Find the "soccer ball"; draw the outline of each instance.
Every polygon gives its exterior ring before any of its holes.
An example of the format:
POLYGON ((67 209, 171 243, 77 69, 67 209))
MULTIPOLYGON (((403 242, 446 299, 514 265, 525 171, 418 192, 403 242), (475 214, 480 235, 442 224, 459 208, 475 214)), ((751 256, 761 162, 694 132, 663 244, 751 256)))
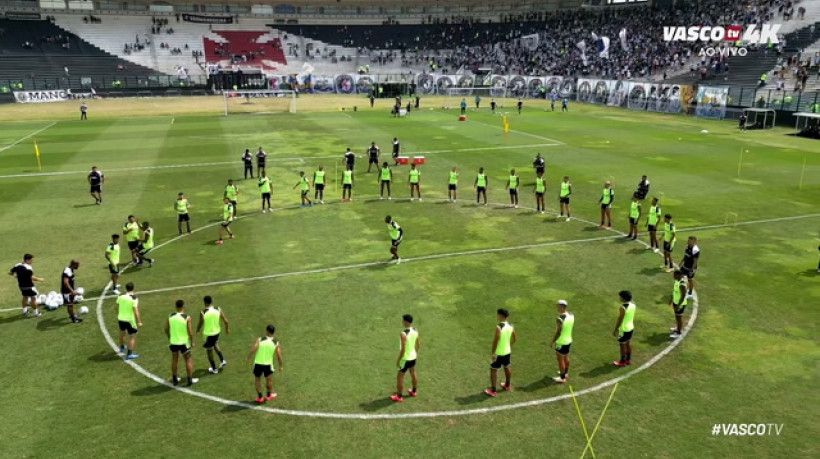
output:
POLYGON ((84 299, 83 295, 77 294, 79 295, 75 295, 74 299, 74 303, 79 303, 83 301, 84 299))
MULTIPOLYGON (((38 304, 45 304, 47 298, 46 295, 42 294, 37 297, 38 304)), ((29 298, 29 303, 30 305, 31 301, 29 298)))
POLYGON ((83 314, 88 314, 89 310, 88 307, 84 306, 80 307, 80 313, 83 314))
POLYGON ((702 134, 708 134, 708 130, 704 129, 700 131, 702 134))
POLYGON ((76 294, 76 295, 80 296, 84 295, 84 289, 83 287, 79 287, 74 290, 76 294))

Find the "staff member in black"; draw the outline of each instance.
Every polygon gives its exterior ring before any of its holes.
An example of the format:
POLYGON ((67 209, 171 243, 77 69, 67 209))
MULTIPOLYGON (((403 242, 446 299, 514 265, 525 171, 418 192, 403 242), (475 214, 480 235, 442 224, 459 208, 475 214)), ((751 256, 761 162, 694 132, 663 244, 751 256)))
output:
POLYGON ((247 148, 244 154, 241 159, 243 160, 244 166, 244 178, 248 180, 248 177, 252 178, 254 177, 253 172, 253 156, 247 148))
POLYGON ((260 177, 266 173, 266 158, 267 154, 260 145, 256 154, 257 160, 257 175, 260 177))
POLYGON ((92 169, 87 178, 88 182, 90 186, 90 194, 95 200, 95 205, 101 205, 102 201, 101 190, 102 185, 104 182, 104 174, 98 170, 96 166, 93 166, 92 169))
POLYGON ((346 152, 344 155, 344 160, 346 169, 350 170, 354 170, 355 159, 355 155, 351 150, 350 148, 347 148, 346 152))
POLYGON ((378 161, 380 153, 380 148, 373 141, 367 150, 368 158, 368 168, 367 173, 369 173, 373 164, 377 164, 376 165, 378 169, 378 161))
POLYGON ((24 316, 29 314, 29 303, 34 310, 34 318, 43 315, 39 310, 37 299, 39 293, 35 287, 33 282, 42 282, 44 279, 34 275, 32 265, 35 257, 31 254, 25 254, 22 262, 17 264, 9 271, 9 275, 17 277, 18 286, 21 292, 22 298, 22 308, 24 316))
POLYGON ((536 176, 545 174, 545 161, 541 156, 539 152, 533 162, 533 166, 535 169, 536 176))
POLYGON ((395 137, 394 136, 392 147, 392 157, 394 161, 394 166, 399 164, 397 159, 400 153, 400 144, 399 140, 395 137))
POLYGON ((643 175, 637 187, 635 194, 637 195, 638 199, 642 201, 646 199, 650 189, 650 183, 646 175, 643 175))

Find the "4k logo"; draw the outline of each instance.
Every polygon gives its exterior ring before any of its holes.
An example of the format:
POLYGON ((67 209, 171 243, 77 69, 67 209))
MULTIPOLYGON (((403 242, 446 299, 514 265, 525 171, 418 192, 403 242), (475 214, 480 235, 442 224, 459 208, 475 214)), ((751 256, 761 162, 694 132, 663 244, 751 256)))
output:
POLYGON ((758 44, 779 43, 777 33, 782 25, 779 24, 764 24, 759 27, 756 25, 748 25, 744 33, 742 26, 716 26, 712 27, 708 26, 696 26, 686 27, 680 26, 664 27, 663 32, 664 40, 668 42, 675 42, 679 41, 692 42, 710 42, 731 41, 735 42, 740 41, 751 44, 758 44))

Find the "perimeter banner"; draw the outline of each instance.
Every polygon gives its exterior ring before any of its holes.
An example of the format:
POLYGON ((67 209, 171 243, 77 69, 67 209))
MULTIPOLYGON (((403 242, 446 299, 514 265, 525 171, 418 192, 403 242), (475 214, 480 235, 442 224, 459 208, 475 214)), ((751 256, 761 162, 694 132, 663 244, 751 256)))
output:
POLYGON ((186 22, 196 23, 211 24, 232 24, 234 20, 233 16, 211 16, 192 14, 182 14, 182 19, 186 22))
POLYGON ((46 90, 44 91, 14 91, 13 93, 16 103, 41 103, 60 102, 70 100, 95 98, 96 94, 92 91, 86 92, 72 92, 72 90, 46 90))
POLYGON ((708 118, 723 119, 726 114, 726 109, 728 93, 728 87, 698 86, 696 101, 696 116, 708 118))

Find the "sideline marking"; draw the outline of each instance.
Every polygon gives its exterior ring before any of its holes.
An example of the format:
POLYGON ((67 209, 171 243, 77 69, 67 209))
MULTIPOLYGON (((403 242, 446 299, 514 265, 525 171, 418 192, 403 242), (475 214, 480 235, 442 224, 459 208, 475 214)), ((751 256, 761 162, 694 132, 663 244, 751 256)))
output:
MULTIPOLYGON (((175 386, 170 382, 147 370, 132 360, 122 361, 141 374, 159 384, 184 393, 226 405, 278 414, 306 417, 362 420, 448 417, 487 413, 541 405, 573 397, 568 393, 551 397, 504 405, 463 410, 387 414, 343 413, 283 409, 231 400, 190 389, 186 387, 175 386)), ((597 385, 578 391, 575 395, 583 395, 594 392, 618 383, 649 368, 677 347, 692 329, 698 313, 699 301, 696 290, 693 299, 693 307, 691 316, 679 338, 673 341, 665 348, 642 365, 616 378, 602 382, 597 385)), ((105 325, 103 313, 103 304, 112 281, 108 281, 104 288, 101 296, 97 298, 96 313, 100 330, 113 352, 118 352, 118 346, 105 325)), ((156 250, 185 236, 177 236, 155 247, 156 250)), ((214 222, 197 229, 198 230, 216 226, 220 222, 214 222)), ((359 264, 363 266, 385 263, 384 262, 359 264)), ((608 237, 620 237, 625 234, 616 230, 617 236, 608 237)), ((584 223, 591 223, 582 219, 575 219, 584 223)), ((130 264, 120 271, 126 271, 130 264)), ((638 241, 643 245, 648 245, 642 241, 638 241)), ((417 256, 416 260, 425 259, 417 256)), ((248 217, 255 214, 243 216, 248 217)))
MULTIPOLYGON (((510 129, 509 132, 532 137, 538 139, 555 143, 556 146, 565 145, 565 143, 558 140, 549 138, 535 134, 518 130, 510 129)), ((485 122, 477 121, 472 121, 475 123, 503 130, 503 127, 499 127, 485 122)))
MULTIPOLYGON (((426 155, 452 153, 486 151, 509 150, 534 148, 553 147, 562 145, 555 143, 553 144, 535 144, 525 145, 469 148, 425 151, 405 152, 401 154, 414 155, 426 155)), ((121 172, 179 168, 202 167, 229 165, 236 165, 237 161, 225 161, 221 162, 214 162, 183 164, 179 164, 106 169, 109 172, 121 172)), ((53 176, 80 174, 87 174, 88 171, 58 171, 56 172, 47 172, 29 173, 6 175, 0 175, 0 179, 30 177, 53 176)), ((329 159, 343 159, 338 155, 332 156, 320 156, 303 158, 299 157, 277 158, 269 158, 268 161, 273 162, 287 162, 291 161, 303 163, 310 160, 329 159)), ((0 148, 0 152, 4 151, 0 148)))
POLYGON ((34 136, 52 127, 58 123, 53 121, 52 123, 14 142, 1 148, 0 149, 0 153, 7 150, 34 136))

